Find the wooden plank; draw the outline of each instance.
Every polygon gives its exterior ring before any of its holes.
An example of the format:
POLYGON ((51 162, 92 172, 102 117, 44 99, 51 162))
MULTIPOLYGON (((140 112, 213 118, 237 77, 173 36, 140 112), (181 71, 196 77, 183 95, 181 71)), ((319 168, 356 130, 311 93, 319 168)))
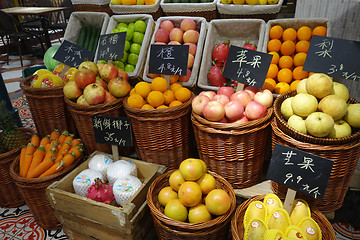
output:
POLYGON ((271 189, 271 181, 269 180, 267 180, 260 183, 247 188, 239 189, 234 189, 235 195, 242 198, 247 199, 254 196, 266 194, 270 193, 274 193, 273 192, 271 189))

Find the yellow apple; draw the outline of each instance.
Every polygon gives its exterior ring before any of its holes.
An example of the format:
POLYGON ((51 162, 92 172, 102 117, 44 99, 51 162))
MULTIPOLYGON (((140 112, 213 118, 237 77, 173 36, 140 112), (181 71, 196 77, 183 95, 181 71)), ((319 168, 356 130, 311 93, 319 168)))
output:
POLYGON ((244 4, 245 2, 245 0, 233 0, 233 3, 237 5, 244 4))
POLYGON ((279 0, 267 0, 268 4, 277 4, 279 0))
POLYGON ((111 0, 111 4, 114 5, 121 5, 122 4, 122 0, 111 0))
POLYGON ((258 5, 259 4, 259 0, 245 0, 248 5, 258 5))
POLYGON ((221 3, 224 4, 231 4, 232 2, 232 0, 221 0, 221 3))
POLYGON ((259 4, 262 5, 267 5, 267 0, 259 0, 259 4))

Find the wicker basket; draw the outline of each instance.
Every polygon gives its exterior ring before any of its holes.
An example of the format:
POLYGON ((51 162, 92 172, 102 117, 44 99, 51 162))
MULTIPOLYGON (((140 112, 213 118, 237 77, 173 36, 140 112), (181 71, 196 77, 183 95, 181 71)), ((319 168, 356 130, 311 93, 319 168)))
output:
POLYGON ((41 227, 48 230, 60 229, 61 225, 58 221, 54 215, 54 211, 49 202, 46 196, 46 188, 52 183, 59 180, 64 176, 75 168, 79 164, 82 159, 82 157, 75 160, 70 166, 59 172, 50 176, 41 178, 23 178, 18 175, 19 171, 19 156, 10 164, 10 174, 17 186, 24 199, 30 210, 37 224, 41 227))
POLYGON ((160 176, 151 184, 147 193, 147 202, 150 208, 151 213, 153 217, 155 229, 156 229, 159 239, 187 239, 191 240, 204 239, 216 240, 221 239, 227 239, 229 232, 231 217, 232 217, 236 207, 236 197, 233 189, 229 183, 219 175, 213 172, 208 172, 215 177, 217 184, 216 188, 220 188, 226 191, 230 196, 232 201, 230 209, 223 215, 206 222, 194 224, 176 221, 166 217, 163 213, 164 208, 160 204, 158 201, 158 192, 164 187, 169 186, 168 177, 176 170, 172 170, 160 176))
MULTIPOLYGON (((360 156, 360 141, 358 140, 352 142, 334 145, 316 144, 309 143, 297 140, 286 134, 280 129, 275 119, 270 123, 273 131, 272 138, 272 149, 276 143, 295 148, 316 155, 326 158, 330 160, 334 161, 333 167, 330 175, 324 196, 322 200, 315 199, 307 195, 298 192, 297 197, 306 200, 309 204, 323 212, 331 212, 339 209, 342 205, 353 174, 360 156)), ((286 187, 275 182, 271 182, 272 189, 279 197, 284 199, 286 195, 287 189, 286 187)))
POLYGON ((271 132, 270 123, 272 118, 273 108, 268 108, 267 115, 260 119, 238 124, 234 123, 225 123, 211 122, 193 112, 191 118, 200 158, 205 161, 210 170, 219 174, 225 178, 235 189, 248 187, 258 182, 261 178, 264 163, 268 163, 271 157, 270 146, 270 138, 271 132))
POLYGON ((131 107, 127 103, 127 97, 123 102, 125 111, 127 115, 131 120, 135 142, 135 146, 138 157, 144 161, 164 165, 169 169, 173 169, 178 168, 180 162, 189 157, 189 132, 191 129, 190 119, 191 107, 191 102, 194 96, 192 92, 192 97, 186 102, 178 106, 165 109, 139 109, 131 107))
MULTIPOLYGON (((244 226, 243 222, 245 213, 247 208, 250 204, 251 202, 256 201, 263 201, 265 195, 261 195, 259 196, 255 196, 247 200, 237 207, 236 211, 231 221, 231 231, 233 239, 234 240, 240 240, 244 239, 244 226)), ((327 240, 336 240, 336 236, 333 228, 331 224, 327 219, 320 211, 316 210, 312 210, 311 213, 311 217, 316 221, 320 228, 322 233, 322 239, 327 240)))
POLYGON ((109 6, 113 13, 114 14, 124 15, 124 14, 128 15, 129 14, 148 14, 152 15, 153 19, 156 20, 164 15, 162 8, 160 6, 160 1, 162 0, 156 0, 155 4, 151 5, 114 5, 110 3, 109 6))
POLYGON ((110 0, 99 0, 93 1, 95 0, 90 1, 82 0, 71 0, 73 6, 75 11, 79 11, 98 12, 104 12, 111 16, 113 13, 109 6, 110 0))
MULTIPOLYGON (((9 171, 10 165, 15 158, 19 156, 21 151, 21 147, 17 148, 2 154, 0 154, 0 207, 9 208, 13 208, 21 206, 25 204, 25 200, 24 200, 15 183, 11 177, 9 171)), ((33 129, 25 128, 19 128, 25 132, 28 138, 27 144, 29 142, 31 137, 34 133, 33 129)))

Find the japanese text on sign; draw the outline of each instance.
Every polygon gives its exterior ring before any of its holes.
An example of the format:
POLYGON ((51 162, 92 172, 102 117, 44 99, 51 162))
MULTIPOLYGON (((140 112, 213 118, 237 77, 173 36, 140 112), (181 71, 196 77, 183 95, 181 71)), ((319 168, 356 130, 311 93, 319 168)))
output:
POLYGON ((56 60, 69 66, 77 68, 80 64, 86 60, 92 61, 94 57, 94 53, 85 49, 81 48, 81 47, 66 40, 65 39, 55 54, 53 58, 56 60))
POLYGON ((124 49, 126 38, 126 32, 118 32, 120 33, 115 33, 111 34, 101 35, 99 41, 98 55, 98 59, 104 60, 105 59, 119 59, 123 58, 124 53, 124 49))

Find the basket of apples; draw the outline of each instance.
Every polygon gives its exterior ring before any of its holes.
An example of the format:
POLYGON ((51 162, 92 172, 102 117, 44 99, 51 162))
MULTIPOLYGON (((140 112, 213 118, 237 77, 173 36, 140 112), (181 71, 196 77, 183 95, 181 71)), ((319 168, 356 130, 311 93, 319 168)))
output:
POLYGON ((191 118, 198 150, 200 158, 205 161, 210 170, 222 175, 235 188, 242 188, 250 186, 259 181, 263 167, 263 163, 269 160, 271 155, 270 148, 270 136, 271 130, 270 123, 272 119, 273 111, 272 105, 273 99, 272 93, 268 90, 261 90, 255 87, 248 86, 236 93, 232 87, 220 87, 217 92, 209 91, 203 91, 192 100, 192 113, 191 118))
POLYGON ((189 158, 182 161, 177 169, 172 170, 158 177, 150 186, 147 193, 147 200, 154 222, 155 228, 160 239, 226 239, 229 233, 230 223, 236 207, 236 199, 234 191, 230 184, 226 180, 216 173, 208 171, 205 163, 199 159, 189 158))

